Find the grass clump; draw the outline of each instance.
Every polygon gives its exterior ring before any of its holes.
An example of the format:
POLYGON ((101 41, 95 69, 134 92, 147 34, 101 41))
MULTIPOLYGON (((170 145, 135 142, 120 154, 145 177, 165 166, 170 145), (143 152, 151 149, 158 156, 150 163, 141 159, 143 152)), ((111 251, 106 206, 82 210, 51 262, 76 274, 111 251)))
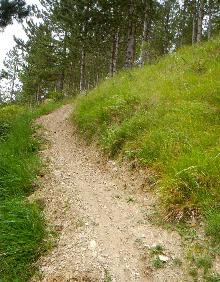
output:
MULTIPOLYGON (((120 157, 138 159, 139 163, 156 171, 160 179, 160 194, 167 212, 167 217, 180 220, 201 213, 211 213, 220 214, 220 180, 219 176, 220 168, 220 148, 219 144, 220 128, 220 86, 219 82, 220 70, 220 40, 216 39, 209 42, 182 49, 176 53, 162 59, 158 64, 121 73, 111 80, 107 80, 85 97, 79 98, 76 102, 76 108, 74 112, 74 119, 80 131, 85 135, 88 140, 96 140, 110 157, 120 157)), ((213 228, 208 228, 210 235, 218 231, 211 215, 206 217, 208 226, 213 228)))
POLYGON ((1 107, 0 110, 0 142, 6 139, 8 133, 9 133, 12 122, 17 115, 22 112, 23 109, 20 107, 16 105, 12 105, 5 107, 1 107))
POLYGON ((219 278, 220 278, 219 274, 215 273, 213 267, 213 257, 209 255, 211 254, 200 253, 200 254, 193 255, 190 260, 191 260, 191 266, 189 270, 189 274, 193 277, 198 279, 197 280, 207 281, 220 281, 219 278))
POLYGON ((34 182, 41 167, 41 163, 37 154, 40 145, 38 140, 33 137, 35 130, 33 125, 33 121, 36 117, 49 112, 58 106, 53 103, 32 110, 14 105, 0 108, 0 133, 2 138, 0 138, 0 282, 14 281, 19 282, 26 282, 33 274, 35 269, 33 264, 46 248, 44 241, 46 234, 44 222, 41 209, 37 204, 28 202, 25 198, 34 191, 35 187, 34 182))
POLYGON ((34 130, 31 123, 32 121, 32 117, 30 113, 28 114, 22 114, 13 121, 11 125, 10 133, 5 141, 0 144, 0 199, 3 200, 12 197, 29 195, 28 194, 33 191, 33 182, 40 166, 40 163, 37 154, 36 154, 39 147, 39 142, 32 137, 34 130))
POLYGON ((157 257, 158 258, 155 258, 152 262, 152 266, 157 269, 162 268, 166 265, 157 257))
POLYGON ((205 281, 208 282, 219 282, 220 280, 220 275, 216 273, 213 273, 209 274, 207 277, 206 275, 205 281))
POLYGON ((45 236, 45 229, 41 212, 39 210, 38 206, 24 201, 24 200, 15 198, 15 199, 1 202, 0 207, 0 228, 1 232, 0 237, 0 273, 1 281, 28 281, 28 278, 34 273, 34 268, 31 263, 35 262, 43 250, 42 247, 42 241, 45 236))
POLYGON ((219 244, 220 244, 220 212, 217 210, 208 210, 208 212, 206 214, 206 219, 208 223, 208 225, 206 227, 206 233, 214 238, 215 242, 219 244))
POLYGON ((164 247, 162 245, 158 244, 154 246, 151 248, 151 253, 152 255, 157 254, 163 254, 164 251, 164 247))
POLYGON ((207 256, 200 256, 202 257, 195 258, 195 264, 197 267, 198 268, 203 269, 205 274, 207 273, 210 268, 211 270, 212 264, 212 258, 211 258, 207 256))

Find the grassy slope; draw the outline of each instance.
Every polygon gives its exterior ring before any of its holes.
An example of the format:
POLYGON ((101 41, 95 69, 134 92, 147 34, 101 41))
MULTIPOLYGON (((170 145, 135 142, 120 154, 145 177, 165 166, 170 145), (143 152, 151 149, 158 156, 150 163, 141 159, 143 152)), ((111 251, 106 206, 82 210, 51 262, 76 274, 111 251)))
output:
POLYGON ((219 176, 220 170, 220 106, 220 39, 192 47, 186 47, 174 54, 163 58, 158 64, 126 72, 122 72, 113 79, 107 80, 85 97, 78 99, 74 116, 76 122, 80 130, 89 138, 97 140, 105 151, 112 157, 119 155, 124 157, 138 159, 140 163, 154 169, 158 175, 160 190, 164 204, 169 215, 175 217, 187 216, 193 211, 201 211, 205 214, 208 221, 208 232, 218 240, 220 229, 220 180, 219 176))
POLYGON ((34 203, 30 203, 24 198, 34 191, 33 184, 41 165, 37 153, 39 146, 39 142, 33 138, 34 129, 32 125, 33 119, 40 115, 48 112, 55 108, 57 104, 47 104, 31 112, 29 110, 16 106, 9 106, 4 108, 0 108, 0 281, 4 282, 7 281, 28 281, 29 277, 33 274, 34 268, 32 264, 39 256, 45 248, 43 241, 46 235, 43 217, 40 208, 34 203))

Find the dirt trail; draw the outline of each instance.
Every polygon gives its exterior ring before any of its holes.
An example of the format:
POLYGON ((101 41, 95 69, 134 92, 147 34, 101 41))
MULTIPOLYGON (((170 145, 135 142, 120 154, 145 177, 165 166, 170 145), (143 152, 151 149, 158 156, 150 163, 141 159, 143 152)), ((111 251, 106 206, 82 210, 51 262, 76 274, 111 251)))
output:
POLYGON ((174 258, 182 259, 181 239, 177 234, 152 225, 146 218, 146 214, 151 211, 154 204, 151 195, 134 193, 132 189, 138 182, 120 169, 118 165, 113 162, 109 162, 104 166, 98 162, 99 157, 97 152, 79 142, 69 119, 72 109, 72 105, 66 105, 46 116, 41 117, 38 121, 45 129, 42 134, 50 143, 42 152, 42 157, 48 164, 48 172, 42 179, 42 188, 35 193, 34 197, 44 200, 45 206, 45 214, 48 221, 59 233, 59 238, 56 246, 50 251, 48 255, 40 259, 39 264, 41 275, 40 281, 55 281, 59 282, 68 281, 115 281, 119 282, 132 281, 191 281, 184 278, 184 271, 178 266, 174 266, 174 258), (152 267, 152 262, 155 258, 148 249, 157 244, 161 244, 165 249, 164 253, 169 260, 162 268, 152 267))

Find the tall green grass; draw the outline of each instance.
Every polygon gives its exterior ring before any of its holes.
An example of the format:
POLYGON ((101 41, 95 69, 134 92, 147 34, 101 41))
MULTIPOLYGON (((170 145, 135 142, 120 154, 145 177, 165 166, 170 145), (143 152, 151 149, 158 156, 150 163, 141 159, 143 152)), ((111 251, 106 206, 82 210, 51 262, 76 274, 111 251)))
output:
POLYGON ((121 73, 114 78, 107 80, 85 97, 76 100, 76 108, 74 112, 74 119, 79 129, 87 138, 98 141, 102 148, 111 157, 121 156, 125 158, 135 158, 143 165, 153 169, 158 175, 159 180, 158 185, 163 205, 171 218, 187 218, 194 213, 203 213, 208 222, 208 233, 216 237, 220 238, 218 233, 220 224, 219 216, 212 216, 216 214, 220 215, 220 88, 220 40, 216 39, 207 43, 199 44, 192 47, 186 47, 177 52, 162 59, 158 64, 121 73))
POLYGON ((35 268, 33 264, 42 253, 45 247, 43 243, 43 240, 46 234, 42 214, 36 204, 31 204, 20 198, 15 198, 1 202, 0 207, 0 264, 0 281, 28 281, 31 276, 34 272, 35 268))
POLYGON ((36 153, 39 147, 38 141, 32 138, 33 130, 31 123, 32 121, 32 117, 30 113, 26 113, 16 117, 10 126, 10 133, 5 141, 0 146, 0 200, 7 199, 10 197, 20 196, 24 196, 28 194, 33 191, 32 186, 34 180, 36 175, 39 168, 39 161, 38 157, 36 153))
POLYGON ((5 282, 14 281, 19 282, 28 281, 35 271, 34 263, 46 248, 44 241, 46 234, 44 221, 41 209, 37 205, 26 200, 26 196, 30 195, 36 188, 34 184, 37 175, 41 167, 41 163, 37 154, 40 144, 38 140, 33 137, 35 130, 33 125, 33 121, 36 117, 49 112, 60 105, 55 103, 49 103, 32 110, 18 106, 8 106, 0 109, 0 204, 0 281, 5 282))

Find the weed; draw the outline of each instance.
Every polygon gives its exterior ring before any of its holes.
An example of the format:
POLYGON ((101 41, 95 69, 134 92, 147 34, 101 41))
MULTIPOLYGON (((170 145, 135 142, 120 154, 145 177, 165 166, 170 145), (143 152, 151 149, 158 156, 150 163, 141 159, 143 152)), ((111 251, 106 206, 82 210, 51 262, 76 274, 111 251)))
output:
POLYGON ((189 275, 193 277, 194 278, 196 278, 198 276, 198 272, 197 268, 192 267, 191 269, 190 267, 189 274, 189 275))
MULTIPOLYGON (((209 278, 217 276, 213 272, 213 267, 214 251, 209 245, 205 246, 202 244, 197 243, 191 246, 191 250, 189 250, 188 258, 190 262, 191 266, 191 270, 194 269, 196 273, 196 275, 199 275, 203 281, 211 281, 213 280, 208 280, 209 278)), ((193 276, 193 274, 190 275, 193 276)))
POLYGON ((135 198, 134 200, 133 196, 129 196, 127 199, 127 203, 130 203, 135 202, 135 198))
POLYGON ((85 222, 84 219, 80 218, 76 220, 78 221, 75 222, 75 226, 76 228, 80 228, 84 226, 85 226, 85 222))
POLYGON ((112 277, 110 273, 107 269, 104 269, 105 274, 104 281, 105 282, 112 282, 112 277))
POLYGON ((178 267, 180 267, 182 265, 182 261, 178 258, 174 258, 172 262, 173 266, 178 267))
POLYGON ((189 228, 189 227, 186 223, 182 222, 180 222, 175 225, 175 226, 179 233, 182 237, 183 239, 184 237, 184 240, 188 241, 192 241, 197 238, 197 233, 195 229, 193 228, 189 228))
POLYGON ((143 225, 146 224, 146 221, 144 220, 139 220, 138 219, 137 224, 143 225))
POLYGON ((214 242, 218 244, 220 243, 220 235, 219 237, 220 231, 220 214, 219 210, 209 210, 207 214, 206 215, 207 224, 206 227, 206 231, 207 235, 212 236, 214 242))
POLYGON ((154 259, 153 259, 152 263, 153 267, 158 268, 156 269, 160 268, 163 268, 165 264, 157 257, 154 259))
POLYGON ((151 248, 150 250, 152 255, 157 254, 162 254, 164 251, 164 247, 162 245, 158 244, 152 247, 151 248))
POLYGON ((205 281, 208 282, 219 282, 220 280, 220 275, 216 273, 210 273, 212 274, 208 274, 205 278, 205 281))
POLYGON ((202 270, 203 268, 205 275, 208 271, 212 266, 212 259, 208 256, 202 256, 195 258, 195 264, 197 268, 202 268, 202 270))

